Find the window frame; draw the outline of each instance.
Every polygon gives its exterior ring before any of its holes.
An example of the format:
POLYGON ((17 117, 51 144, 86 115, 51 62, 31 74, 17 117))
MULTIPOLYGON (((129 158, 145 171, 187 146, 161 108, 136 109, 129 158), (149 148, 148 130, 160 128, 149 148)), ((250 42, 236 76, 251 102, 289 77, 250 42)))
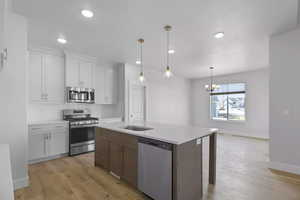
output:
POLYGON ((242 123, 245 123, 247 120, 247 105, 246 101, 247 85, 245 82, 232 82, 228 83, 222 83, 217 85, 222 85, 239 84, 244 84, 245 89, 244 90, 244 91, 226 92, 222 92, 210 93, 209 96, 209 103, 210 119, 211 121, 222 122, 242 123), (243 94, 245 95, 244 100, 244 109, 245 107, 244 116, 244 120, 235 120, 229 119, 229 108, 228 99, 228 95, 232 95, 230 94, 243 94), (225 120, 221 119, 213 119, 212 112, 212 96, 216 96, 217 95, 226 95, 227 97, 227 116, 225 120))

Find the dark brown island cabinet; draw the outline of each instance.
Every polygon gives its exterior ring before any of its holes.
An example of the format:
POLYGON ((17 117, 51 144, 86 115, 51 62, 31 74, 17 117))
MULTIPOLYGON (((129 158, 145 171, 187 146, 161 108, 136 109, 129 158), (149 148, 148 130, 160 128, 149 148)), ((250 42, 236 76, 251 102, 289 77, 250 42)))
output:
MULTIPOLYGON (((96 128, 96 136, 95 165, 104 169, 108 172, 126 182, 130 185, 137 189, 138 185, 138 137, 133 135, 117 132, 109 129, 101 128, 96 128)), ((198 200, 203 196, 202 181, 203 174, 202 171, 202 138, 201 138, 178 145, 172 144, 172 200, 198 200)), ((209 184, 215 184, 216 178, 216 133, 213 133, 204 137, 210 136, 210 145, 209 174, 209 184)))

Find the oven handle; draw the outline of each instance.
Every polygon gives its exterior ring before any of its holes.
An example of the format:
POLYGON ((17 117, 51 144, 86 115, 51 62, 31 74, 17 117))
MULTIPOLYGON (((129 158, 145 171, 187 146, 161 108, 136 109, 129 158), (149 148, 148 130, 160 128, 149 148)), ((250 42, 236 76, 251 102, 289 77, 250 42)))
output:
POLYGON ((80 128, 93 127, 91 128, 95 127, 96 129, 97 125, 93 124, 91 125, 84 125, 74 126, 70 125, 71 130, 72 129, 80 128))

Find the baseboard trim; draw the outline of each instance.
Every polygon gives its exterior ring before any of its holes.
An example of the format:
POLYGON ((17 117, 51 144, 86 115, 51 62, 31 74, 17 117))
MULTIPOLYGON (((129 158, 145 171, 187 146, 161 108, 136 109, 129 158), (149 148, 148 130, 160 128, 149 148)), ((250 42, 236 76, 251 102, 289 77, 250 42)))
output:
POLYGON ((47 161, 56 159, 68 156, 70 154, 66 153, 63 153, 65 154, 54 155, 56 156, 51 156, 44 158, 39 159, 31 160, 28 161, 28 164, 34 164, 47 161))
POLYGON ((229 135, 239 137, 241 137, 255 139, 267 141, 269 141, 269 138, 263 137, 254 136, 245 134, 239 134, 231 132, 224 131, 220 131, 221 134, 229 135))
POLYGON ((29 178, 27 175, 27 177, 19 179, 15 179, 13 180, 14 190, 20 189, 25 187, 29 186, 29 178))
POLYGON ((276 162, 272 162, 270 161, 268 166, 269 166, 270 169, 272 169, 286 172, 294 174, 300 175, 300 166, 287 164, 285 163, 276 162))

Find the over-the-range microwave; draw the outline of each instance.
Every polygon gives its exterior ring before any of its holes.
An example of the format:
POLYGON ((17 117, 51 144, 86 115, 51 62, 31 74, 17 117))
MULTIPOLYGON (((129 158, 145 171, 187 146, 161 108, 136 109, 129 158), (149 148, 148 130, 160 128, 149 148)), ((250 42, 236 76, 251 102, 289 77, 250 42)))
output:
POLYGON ((86 103, 91 104, 95 103, 95 89, 89 88, 83 88, 71 87, 67 87, 66 90, 66 98, 68 103, 86 103))

